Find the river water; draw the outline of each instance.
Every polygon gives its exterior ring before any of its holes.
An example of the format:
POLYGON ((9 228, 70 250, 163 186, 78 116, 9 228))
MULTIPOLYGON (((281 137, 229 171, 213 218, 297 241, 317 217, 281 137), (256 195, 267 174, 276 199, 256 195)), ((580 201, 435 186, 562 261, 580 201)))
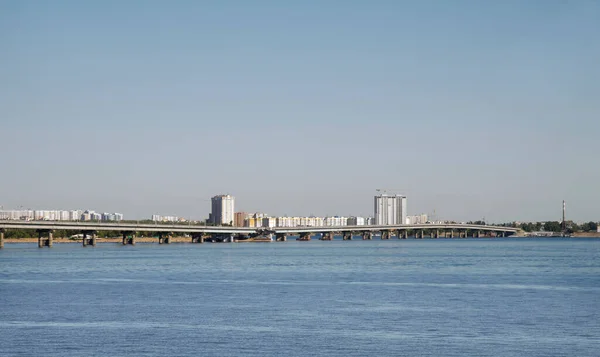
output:
POLYGON ((229 244, 138 244, 133 247, 110 243, 84 248, 77 244, 57 244, 52 248, 39 249, 35 244, 8 244, 0 253, 0 356, 408 356, 600 356, 600 239, 512 239, 470 239, 341 241, 229 244))

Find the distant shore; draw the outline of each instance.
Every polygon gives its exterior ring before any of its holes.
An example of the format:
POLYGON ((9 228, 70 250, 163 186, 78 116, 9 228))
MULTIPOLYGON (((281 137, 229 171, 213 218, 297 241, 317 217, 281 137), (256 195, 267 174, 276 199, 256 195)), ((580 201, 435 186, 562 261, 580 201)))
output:
POLYGON ((571 235, 575 238, 596 238, 600 237, 600 232, 576 232, 578 233, 574 233, 571 235))

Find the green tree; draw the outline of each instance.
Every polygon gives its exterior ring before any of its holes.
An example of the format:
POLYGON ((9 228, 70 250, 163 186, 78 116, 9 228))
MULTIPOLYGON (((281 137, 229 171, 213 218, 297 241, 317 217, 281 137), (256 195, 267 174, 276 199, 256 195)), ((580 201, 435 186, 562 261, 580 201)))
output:
POLYGON ((548 232, 558 232, 562 231, 562 227, 560 222, 556 221, 549 221, 544 223, 544 230, 548 232))
POLYGON ((582 223, 581 229, 582 231, 587 232, 596 232, 597 230, 597 223, 593 222, 588 222, 583 224, 582 223))

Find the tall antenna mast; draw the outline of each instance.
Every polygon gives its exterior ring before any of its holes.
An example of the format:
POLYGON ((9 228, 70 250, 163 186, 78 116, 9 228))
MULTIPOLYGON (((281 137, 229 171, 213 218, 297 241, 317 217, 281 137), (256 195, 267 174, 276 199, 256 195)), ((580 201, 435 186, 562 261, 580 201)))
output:
POLYGON ((565 200, 563 200, 562 211, 562 228, 563 232, 566 231, 566 223, 565 219, 566 207, 565 200))

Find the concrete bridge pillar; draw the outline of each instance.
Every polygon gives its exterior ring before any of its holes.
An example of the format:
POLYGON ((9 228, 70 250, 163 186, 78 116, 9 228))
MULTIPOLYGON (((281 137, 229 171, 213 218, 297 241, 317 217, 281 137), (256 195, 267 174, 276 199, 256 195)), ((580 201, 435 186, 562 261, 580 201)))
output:
POLYGON ((363 235, 363 240, 372 240, 373 232, 369 231, 365 231, 364 233, 363 231, 362 237, 363 235))
POLYGON ((38 247, 41 248, 45 246, 50 247, 50 249, 53 245, 53 231, 51 230, 38 230, 38 247), (46 238, 45 234, 49 234, 46 238))
POLYGON ((342 235, 343 236, 343 240, 352 240, 352 232, 343 232, 342 235))
POLYGON ((477 238, 480 238, 481 236, 481 231, 477 231, 476 235, 477 233, 477 238))
POLYGON ((436 229, 435 232, 435 238, 438 239, 439 237, 439 230, 436 229))
POLYGON ((450 233, 450 238, 454 238, 454 231, 452 228, 449 233, 450 233))
POLYGON ((320 240, 334 240, 334 232, 324 232, 326 233, 322 233, 320 240))
POLYGON ((123 232, 122 235, 123 236, 122 243, 124 245, 135 245, 135 232, 123 232), (128 235, 130 234, 131 236, 129 237, 128 235))
POLYGON ((382 231, 381 234, 381 239, 384 240, 389 240, 390 238, 390 231, 382 231))
POLYGON ((0 249, 3 249, 4 247, 5 230, 4 229, 0 229, 0 249))
POLYGON ((159 244, 170 244, 172 239, 172 235, 170 234, 159 234, 159 244))
POLYGON ((500 233, 501 235, 501 237, 506 237, 506 231, 505 233, 504 231, 500 233))
POLYGON ((193 233, 191 239, 191 243, 204 243, 204 237, 202 233, 193 233))
POLYGON ((160 232, 158 235, 159 244, 170 244, 172 239, 172 234, 170 233, 164 233, 160 232))
POLYGON ((283 233, 277 233, 276 236, 276 241, 281 242, 286 242, 287 240, 287 234, 283 233))
POLYGON ((404 230, 403 233, 402 239, 407 239, 408 237, 408 230, 404 230))
POLYGON ((306 232, 304 233, 300 233, 299 237, 295 240, 302 241, 310 241, 311 239, 311 234, 310 232, 306 232))
POLYGON ((85 247, 89 245, 94 246, 95 248, 97 240, 97 236, 96 232, 84 231, 82 233, 82 246, 85 247))

